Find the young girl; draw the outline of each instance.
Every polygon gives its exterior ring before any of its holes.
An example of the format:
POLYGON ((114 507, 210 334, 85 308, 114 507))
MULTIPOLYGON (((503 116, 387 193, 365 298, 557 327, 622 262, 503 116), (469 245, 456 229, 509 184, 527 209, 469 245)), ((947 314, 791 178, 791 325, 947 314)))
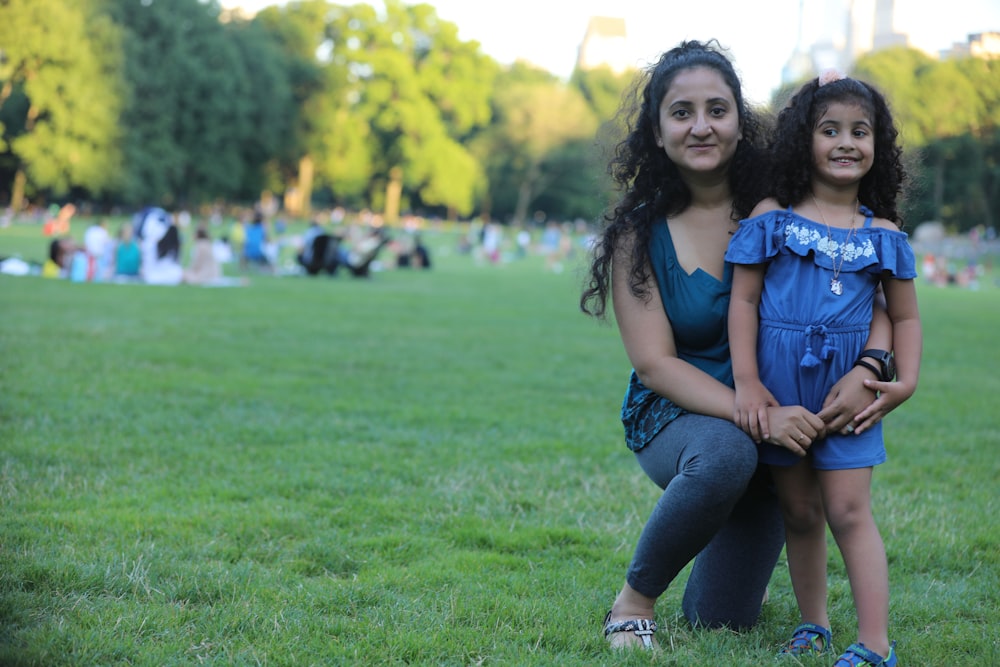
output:
MULTIPOLYGON (((779 116, 771 149, 773 198, 761 202, 735 233, 725 258, 735 264, 729 326, 736 394, 735 421, 758 442, 769 439, 766 408, 771 405, 801 405, 818 413, 830 386, 855 366, 869 367, 880 381, 865 381, 868 387, 887 396, 893 408, 913 394, 918 380, 922 340, 914 283, 915 259, 900 225, 895 202, 905 176, 896 142, 897 132, 884 98, 870 85, 832 72, 804 85, 779 116), (887 352, 863 350, 872 317, 872 305, 881 284, 894 332, 893 346, 899 381, 893 382, 893 359, 887 352)), ((858 618, 858 640, 839 657, 835 667, 896 666, 896 655, 888 637, 888 569, 883 543, 871 513, 870 488, 873 466, 886 460, 880 424, 864 419, 837 432, 798 435, 792 447, 761 443, 760 461, 770 463, 784 514, 789 569, 802 620, 781 653, 801 654, 829 652, 832 640, 826 605, 826 522, 829 526, 845 561, 858 618)))

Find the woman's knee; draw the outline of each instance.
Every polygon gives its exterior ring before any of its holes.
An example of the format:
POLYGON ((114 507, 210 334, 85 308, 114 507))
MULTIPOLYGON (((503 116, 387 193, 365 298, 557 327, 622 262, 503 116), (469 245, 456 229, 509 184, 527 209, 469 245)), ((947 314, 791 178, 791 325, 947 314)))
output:
POLYGON ((722 419, 693 414, 685 414, 664 428, 649 445, 637 452, 639 463, 650 477, 664 489, 678 474, 707 487, 717 487, 721 493, 731 487, 738 496, 747 485, 757 469, 757 449, 752 440, 735 425, 722 419))
POLYGON ((688 463, 711 484, 744 490, 758 469, 758 455, 756 446, 751 439, 733 425, 732 428, 718 428, 714 433, 706 434, 706 445, 688 463))

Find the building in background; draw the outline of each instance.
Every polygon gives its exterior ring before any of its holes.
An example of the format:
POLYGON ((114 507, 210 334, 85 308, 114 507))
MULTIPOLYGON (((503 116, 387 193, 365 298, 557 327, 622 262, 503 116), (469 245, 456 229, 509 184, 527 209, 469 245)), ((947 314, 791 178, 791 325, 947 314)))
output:
POLYGON ((845 46, 845 65, 849 67, 856 59, 866 53, 896 46, 908 46, 907 35, 894 31, 894 0, 850 0, 848 12, 847 42, 845 46))
POLYGON ((609 67, 616 75, 635 68, 636 64, 629 59, 625 20, 621 18, 595 16, 590 18, 585 35, 578 49, 577 68, 584 70, 590 70, 605 66, 609 67))
MULTIPOLYGON (((803 0, 799 0, 797 45, 782 71, 782 84, 795 84, 809 78, 826 69, 833 68, 849 71, 857 59, 865 54, 897 46, 909 46, 908 35, 895 31, 894 22, 896 9, 894 0, 826 0, 807 3, 803 0), (807 50, 803 43, 803 24, 806 20, 822 27, 822 31, 807 50)), ((1000 32, 984 32, 969 35, 967 43, 957 43, 937 54, 942 59, 953 57, 1000 57, 1000 32)))
POLYGON ((790 65, 794 61, 795 67, 788 66, 788 73, 795 76, 782 78, 784 83, 794 83, 826 69, 834 68, 846 71, 850 69, 857 58, 865 54, 894 46, 908 46, 907 35, 894 31, 895 0, 829 0, 811 7, 813 20, 819 21, 824 30, 806 53, 801 46, 805 6, 804 0, 799 1, 799 46, 790 60, 790 65))
POLYGON ((938 55, 940 59, 944 60, 952 58, 969 57, 974 57, 988 59, 995 59, 1000 58, 1000 32, 993 31, 980 33, 969 34, 966 43, 956 42, 948 49, 940 51, 938 55))

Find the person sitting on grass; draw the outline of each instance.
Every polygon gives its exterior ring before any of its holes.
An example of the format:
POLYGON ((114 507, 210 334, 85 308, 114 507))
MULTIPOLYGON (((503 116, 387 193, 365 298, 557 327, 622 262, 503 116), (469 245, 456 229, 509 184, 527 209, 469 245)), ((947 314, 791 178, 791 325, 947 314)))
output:
POLYGON ((76 245, 71 237, 60 237, 52 239, 49 245, 48 257, 43 264, 41 272, 42 277, 49 278, 67 278, 71 261, 76 249, 76 245))
POLYGON ((115 256, 114 279, 120 282, 130 282, 139 280, 141 263, 141 251, 139 245, 135 242, 133 227, 129 224, 124 224, 119 229, 117 243, 115 247, 115 256))
POLYGON ((183 280, 186 284, 203 285, 217 283, 222 276, 221 268, 217 260, 210 235, 204 227, 200 226, 196 230, 191 259, 188 267, 184 272, 183 280))
POLYGON ((308 275, 317 275, 322 271, 334 277, 342 266, 354 277, 369 277, 380 252, 391 240, 382 228, 374 227, 350 248, 340 236, 324 233, 312 234, 308 244, 298 256, 298 261, 305 269, 308 275))
POLYGON ((243 248, 243 262, 244 268, 251 266, 271 271, 272 263, 268 253, 267 245, 269 240, 265 223, 262 213, 256 212, 250 225, 246 226, 243 248))

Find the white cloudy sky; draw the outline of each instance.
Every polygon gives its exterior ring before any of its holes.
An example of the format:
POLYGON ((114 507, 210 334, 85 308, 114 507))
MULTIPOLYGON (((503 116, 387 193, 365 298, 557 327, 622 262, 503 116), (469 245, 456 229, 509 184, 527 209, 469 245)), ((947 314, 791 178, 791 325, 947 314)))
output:
MULTIPOLYGON (((682 40, 716 38, 732 52, 751 99, 759 103, 769 100, 770 92, 780 84, 781 70, 796 47, 800 0, 727 0, 674 2, 646 0, 427 0, 437 11, 439 17, 457 24, 461 39, 480 41, 483 51, 504 64, 523 58, 565 78, 572 71, 579 45, 591 16, 624 17, 629 40, 637 65, 653 60, 660 52, 682 40)), ((895 31, 909 34, 911 45, 933 54, 957 42, 965 42, 969 33, 1000 30, 1000 0, 895 0, 895 31)), ((823 5, 846 5, 848 0, 804 0, 803 41, 805 47, 834 33, 831 9, 823 10, 823 5)), ((223 0, 223 6, 238 4, 251 9, 276 4, 282 0, 223 0)))

